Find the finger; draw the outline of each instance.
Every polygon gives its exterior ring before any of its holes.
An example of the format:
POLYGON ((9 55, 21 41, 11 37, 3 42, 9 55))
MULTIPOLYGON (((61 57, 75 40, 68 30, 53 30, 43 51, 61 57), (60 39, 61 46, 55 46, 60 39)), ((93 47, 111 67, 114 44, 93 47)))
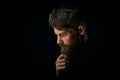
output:
POLYGON ((66 66, 61 66, 56 68, 57 70, 61 70, 66 68, 66 66))
POLYGON ((56 66, 68 66, 69 65, 69 61, 67 62, 60 62, 58 63, 57 61, 56 66))
POLYGON ((71 63, 67 60, 62 61, 64 60, 62 60, 58 60, 60 61, 56 61, 55 64, 63 63, 67 64, 71 63))
POLYGON ((66 60, 67 56, 64 54, 60 54, 60 56, 56 59, 64 59, 65 58, 66 60))
POLYGON ((55 64, 60 63, 64 63, 69 64, 69 60, 65 59, 60 59, 56 61, 55 64))
POLYGON ((56 64, 57 68, 59 66, 65 66, 67 64, 65 63, 58 63, 56 64))
POLYGON ((57 59, 56 63, 59 63, 66 62, 66 59, 57 59))

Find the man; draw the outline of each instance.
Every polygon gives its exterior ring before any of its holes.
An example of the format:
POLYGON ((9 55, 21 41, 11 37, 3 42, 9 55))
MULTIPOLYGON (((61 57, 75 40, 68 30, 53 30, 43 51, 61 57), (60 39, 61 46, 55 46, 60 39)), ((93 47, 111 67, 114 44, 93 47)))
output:
POLYGON ((69 80, 67 79, 74 80, 78 80, 82 78, 84 73, 87 72, 88 72, 88 64, 90 60, 88 62, 88 52, 86 48, 91 44, 87 43, 89 42, 87 32, 86 23, 85 23, 83 15, 80 13, 79 9, 71 8, 57 8, 59 9, 54 9, 51 14, 50 12, 49 21, 49 25, 52 26, 53 29, 55 34, 57 35, 57 44, 61 47, 61 51, 60 54, 55 62, 56 70, 56 74, 58 79, 63 80, 69 80))

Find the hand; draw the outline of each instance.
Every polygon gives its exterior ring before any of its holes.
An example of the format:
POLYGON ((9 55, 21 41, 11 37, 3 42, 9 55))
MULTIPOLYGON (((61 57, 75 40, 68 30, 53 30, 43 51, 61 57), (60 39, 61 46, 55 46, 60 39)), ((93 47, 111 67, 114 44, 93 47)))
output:
POLYGON ((67 56, 65 54, 61 54, 57 59, 55 63, 56 65, 56 69, 57 75, 59 75, 59 71, 62 70, 66 69, 68 65, 69 61, 67 60, 67 56))

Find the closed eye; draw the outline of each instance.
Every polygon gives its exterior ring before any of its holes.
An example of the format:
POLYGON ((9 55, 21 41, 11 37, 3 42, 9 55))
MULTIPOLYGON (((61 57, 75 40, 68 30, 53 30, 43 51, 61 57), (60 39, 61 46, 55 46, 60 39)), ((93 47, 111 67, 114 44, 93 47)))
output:
POLYGON ((58 36, 63 37, 66 35, 65 31, 64 33, 62 33, 58 36))

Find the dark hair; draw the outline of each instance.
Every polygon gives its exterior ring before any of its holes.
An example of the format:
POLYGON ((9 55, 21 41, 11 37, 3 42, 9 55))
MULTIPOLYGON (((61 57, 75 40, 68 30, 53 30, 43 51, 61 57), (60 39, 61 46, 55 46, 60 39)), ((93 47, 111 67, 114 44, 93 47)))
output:
POLYGON ((50 13, 49 18, 49 25, 53 27, 54 28, 62 29, 67 28, 76 28, 80 25, 85 25, 85 20, 84 22, 85 18, 82 13, 83 12, 80 12, 78 8, 71 8, 59 7, 61 8, 53 9, 54 10, 50 13))

